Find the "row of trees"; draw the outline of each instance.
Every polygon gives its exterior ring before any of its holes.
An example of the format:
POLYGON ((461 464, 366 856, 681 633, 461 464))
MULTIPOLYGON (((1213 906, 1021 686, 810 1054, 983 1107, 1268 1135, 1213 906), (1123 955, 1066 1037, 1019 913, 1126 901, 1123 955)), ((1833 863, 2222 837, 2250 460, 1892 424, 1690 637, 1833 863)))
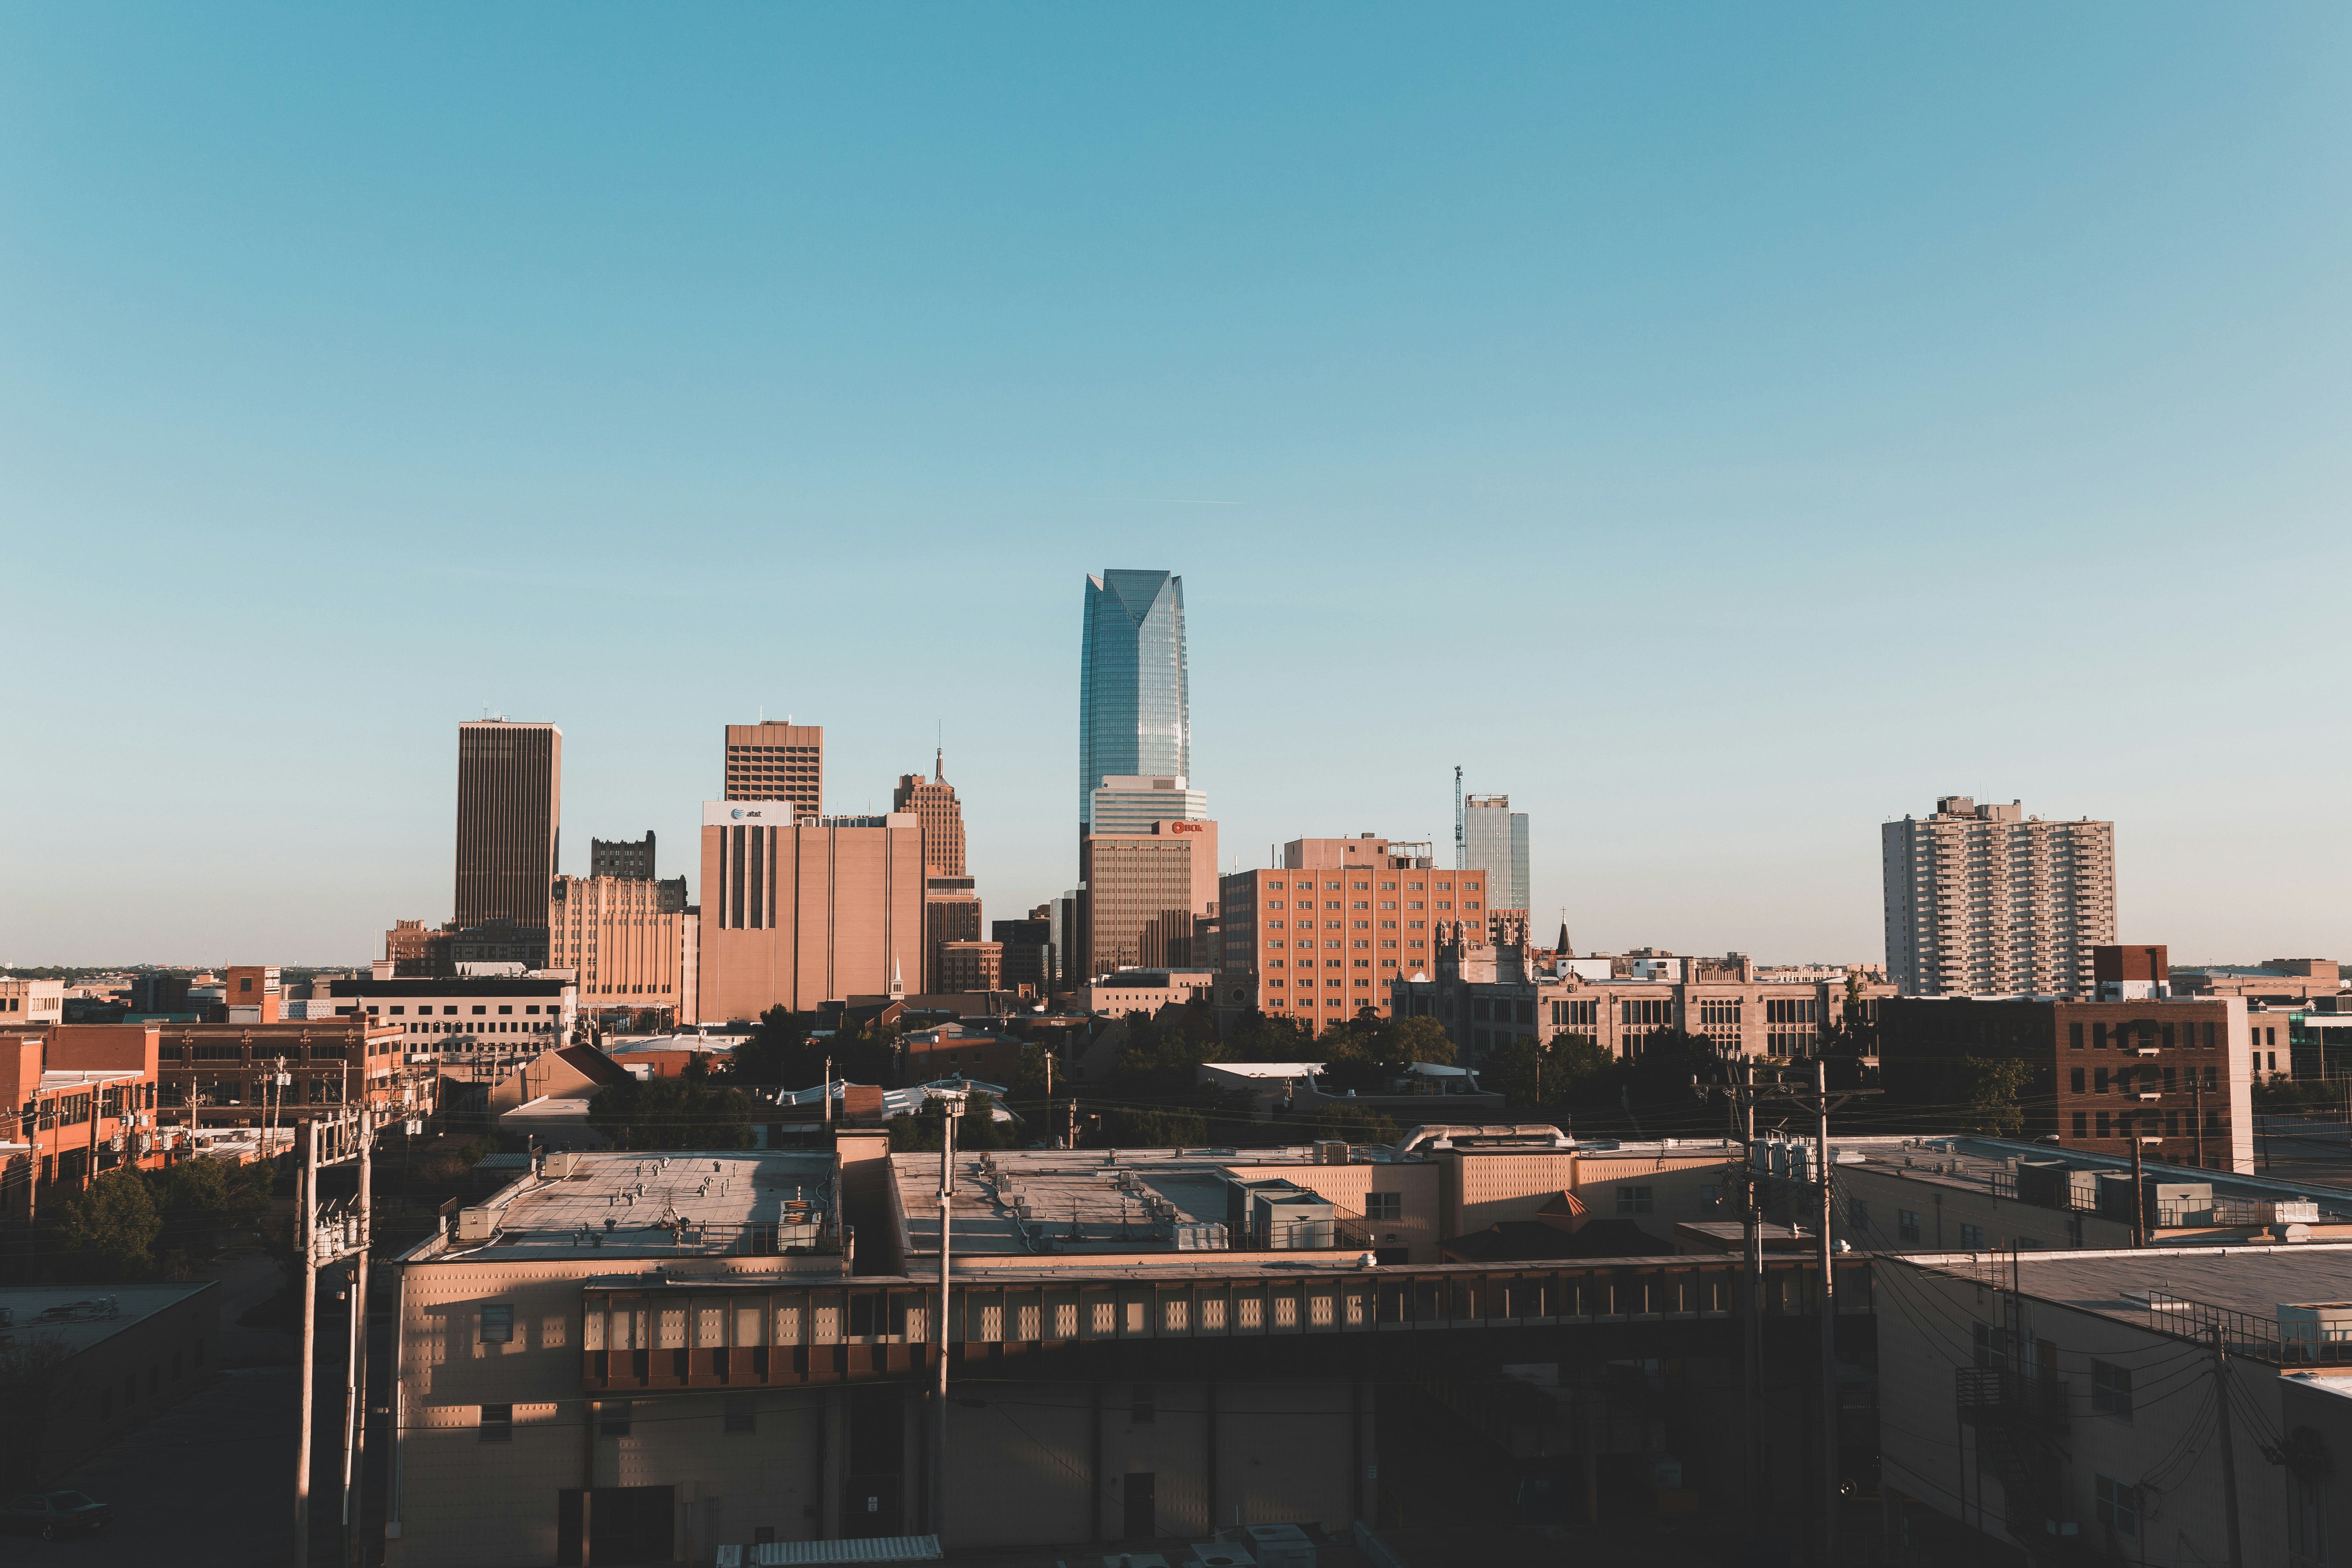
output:
POLYGON ((197 1158, 184 1160, 158 1172, 127 1168, 100 1173, 85 1190, 58 1199, 47 1215, 46 1235, 67 1277, 105 1282, 180 1277, 208 1261, 237 1234, 254 1231, 268 1212, 273 1177, 269 1167, 197 1158))

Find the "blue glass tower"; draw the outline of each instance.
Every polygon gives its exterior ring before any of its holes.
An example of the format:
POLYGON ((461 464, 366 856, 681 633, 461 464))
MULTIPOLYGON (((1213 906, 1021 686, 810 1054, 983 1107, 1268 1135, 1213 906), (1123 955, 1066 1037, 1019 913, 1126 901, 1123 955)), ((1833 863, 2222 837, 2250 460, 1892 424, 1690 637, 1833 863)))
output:
POLYGON ((1082 829, 1090 827, 1091 795, 1104 777, 1118 775, 1189 776, 1189 700, 1181 578, 1164 572, 1109 570, 1087 579, 1081 661, 1080 819, 1082 829))

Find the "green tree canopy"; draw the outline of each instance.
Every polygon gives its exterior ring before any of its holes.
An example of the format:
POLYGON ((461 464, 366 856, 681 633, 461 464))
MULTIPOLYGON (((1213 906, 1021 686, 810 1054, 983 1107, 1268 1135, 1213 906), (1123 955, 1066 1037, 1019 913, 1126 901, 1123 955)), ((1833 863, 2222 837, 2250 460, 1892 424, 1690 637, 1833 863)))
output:
POLYGON ((1962 1068, 1968 1088, 1968 1108, 1962 1116, 1966 1130, 1988 1136, 2016 1137, 2022 1133, 2023 1119, 2020 1098, 2031 1085, 2033 1075, 2032 1064, 2020 1058, 1988 1058, 1969 1055, 1963 1058, 1962 1068))
POLYGON ((1452 1064, 1455 1055, 1454 1045, 1437 1020, 1424 1016, 1396 1017, 1382 1021, 1366 1012, 1356 1019, 1328 1026, 1317 1042, 1318 1054, 1326 1064, 1325 1079, 1330 1087, 1361 1091, 1384 1089, 1415 1063, 1452 1064))
POLYGON ((1370 1107, 1342 1102, 1324 1105, 1308 1122, 1309 1136, 1317 1140, 1338 1140, 1354 1143, 1395 1143, 1401 1135, 1398 1124, 1392 1118, 1370 1107))
POLYGON ((154 1268, 153 1246, 163 1231, 163 1221, 142 1174, 134 1169, 121 1169, 100 1173, 87 1189, 62 1201, 52 1234, 70 1269, 83 1277, 100 1280, 139 1279, 154 1268))
POLYGON ((750 1124, 752 1100, 741 1091, 723 1085, 681 1079, 656 1078, 605 1088, 591 1101, 589 1124, 623 1150, 738 1149, 751 1147, 754 1140, 750 1124))
POLYGON ((1612 1074, 1615 1065, 1612 1058, 1586 1036, 1562 1034, 1540 1045, 1533 1037, 1521 1036, 1486 1056, 1478 1072, 1480 1087, 1503 1092, 1511 1105, 1534 1109, 1559 1109, 1590 1098, 1592 1090, 1612 1074))

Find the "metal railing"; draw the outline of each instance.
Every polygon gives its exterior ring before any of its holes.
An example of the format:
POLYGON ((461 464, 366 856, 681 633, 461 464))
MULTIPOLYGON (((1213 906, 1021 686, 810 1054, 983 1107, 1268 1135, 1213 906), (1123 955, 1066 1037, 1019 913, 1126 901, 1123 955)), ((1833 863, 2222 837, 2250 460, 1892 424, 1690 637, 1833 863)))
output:
POLYGON ((2352 1331, 2319 1323, 2292 1325, 2313 1331, 2309 1338, 2291 1334, 2278 1321, 2176 1295, 2159 1284, 2148 1291, 2144 1309, 2151 1330, 2211 1344, 2217 1333, 2228 1353, 2275 1364, 2352 1364, 2352 1331))

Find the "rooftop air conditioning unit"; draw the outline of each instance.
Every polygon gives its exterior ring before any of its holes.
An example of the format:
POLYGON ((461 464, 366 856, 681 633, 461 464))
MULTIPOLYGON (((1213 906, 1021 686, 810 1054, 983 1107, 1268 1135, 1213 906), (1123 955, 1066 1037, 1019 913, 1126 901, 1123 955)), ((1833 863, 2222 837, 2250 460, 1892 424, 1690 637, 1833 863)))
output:
POLYGON ((1297 1524, 1248 1525, 1244 1531, 1259 1568, 1316 1568, 1317 1552, 1314 1541, 1297 1524))
POLYGON ((1218 1542, 1196 1542, 1190 1549, 1193 1555, 1186 1568, 1255 1568, 1256 1560, 1241 1545, 1218 1542))
POLYGON ((458 1212, 456 1239, 460 1243, 481 1243, 492 1240, 497 1229, 495 1210, 480 1207, 463 1208, 458 1212))

